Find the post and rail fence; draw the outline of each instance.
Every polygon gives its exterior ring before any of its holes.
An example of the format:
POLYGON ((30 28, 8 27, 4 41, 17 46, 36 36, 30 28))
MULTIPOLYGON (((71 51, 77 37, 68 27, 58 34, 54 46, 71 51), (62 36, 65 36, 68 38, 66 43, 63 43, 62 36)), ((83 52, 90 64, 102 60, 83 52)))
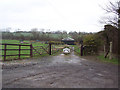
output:
MULTIPOLYGON (((48 46, 46 47, 41 46, 37 46, 33 47, 32 44, 28 45, 16 44, 1 44, 0 45, 2 45, 2 47, 4 48, 0 49, 2 51, 4 51, 2 56, 4 61, 8 60, 7 59, 6 57, 11 56, 18 56, 17 60, 18 59, 21 59, 21 56, 28 56, 33 57, 36 53, 36 55, 39 54, 37 55, 47 54, 52 55, 53 54, 52 51, 53 51, 52 48, 52 44, 48 44, 48 46), (18 46, 18 49, 8 49, 7 46, 18 46), (17 53, 19 54, 14 54, 16 53, 12 54, 9 53, 8 55, 7 51, 19 51, 17 53), (23 51, 27 50, 31 51, 27 54, 22 54, 21 51, 25 50, 23 51), (22 49, 22 46, 29 47, 29 49, 22 49), (42 52, 41 53, 41 51, 42 51, 42 52)), ((56 53, 58 51, 57 49, 56 53)), ((55 52, 54 51, 54 53, 55 53, 55 52)))
POLYGON ((4 61, 6 61, 6 56, 18 56, 18 60, 19 58, 20 60, 21 56, 28 56, 32 57, 33 56, 32 51, 33 49, 32 44, 28 45, 14 44, 0 44, 0 45, 4 45, 4 49, 0 49, 0 50, 4 51, 4 55, 1 55, 4 57, 4 61), (18 51, 20 53, 18 54, 11 55, 13 54, 10 55, 7 55, 6 51, 7 52, 8 51, 18 51), (19 46, 19 49, 7 49, 7 45, 8 47, 9 45, 14 46, 19 46), (30 53, 28 54, 21 54, 21 50, 30 50, 30 53), (21 46, 27 46, 31 48, 29 49, 21 49, 21 46))

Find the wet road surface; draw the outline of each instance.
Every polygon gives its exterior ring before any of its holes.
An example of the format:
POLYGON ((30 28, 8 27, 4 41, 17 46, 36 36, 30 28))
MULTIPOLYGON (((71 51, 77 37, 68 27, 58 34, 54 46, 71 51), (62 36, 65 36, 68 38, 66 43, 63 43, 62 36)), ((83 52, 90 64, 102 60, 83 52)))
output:
POLYGON ((53 56, 43 57, 38 59, 30 60, 32 59, 17 61, 18 62, 12 61, 14 62, 5 63, 3 66, 3 79, 2 77, 3 84, 3 88, 117 88, 118 86, 118 66, 116 65, 108 64, 97 62, 91 60, 87 60, 75 55, 73 51, 71 54, 67 55, 61 54, 57 56, 53 56))

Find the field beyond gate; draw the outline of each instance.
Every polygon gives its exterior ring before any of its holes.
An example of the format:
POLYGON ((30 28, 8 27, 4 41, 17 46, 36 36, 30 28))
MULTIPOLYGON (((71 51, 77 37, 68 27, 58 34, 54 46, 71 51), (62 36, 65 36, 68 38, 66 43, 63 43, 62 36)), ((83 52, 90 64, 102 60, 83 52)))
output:
MULTIPOLYGON (((49 55, 50 52, 48 51, 50 51, 49 44, 45 44, 44 42, 28 41, 24 41, 24 43, 20 43, 20 41, 18 40, 2 40, 2 44, 0 44, 1 47, 0 50, 2 50, 2 57, 1 59, 5 61, 6 60, 21 59, 33 57, 36 57, 49 55)), ((61 51, 61 45, 51 45, 51 54, 54 54, 60 51, 61 51)))

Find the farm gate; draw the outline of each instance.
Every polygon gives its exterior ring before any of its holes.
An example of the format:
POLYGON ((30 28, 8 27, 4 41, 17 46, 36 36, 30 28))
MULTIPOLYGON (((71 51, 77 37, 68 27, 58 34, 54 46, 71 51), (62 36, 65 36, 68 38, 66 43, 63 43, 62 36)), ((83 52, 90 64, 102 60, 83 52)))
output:
POLYGON ((14 59, 22 59, 27 57, 30 58, 28 57, 33 57, 43 55, 48 55, 46 54, 50 55, 55 54, 62 50, 62 47, 59 47, 59 45, 52 44, 48 44, 44 46, 33 46, 32 44, 28 45, 17 44, 0 44, 1 45, 2 45, 2 50, 0 47, 0 49, 2 52, 2 58, 1 59, 5 60, 3 61, 14 59))
POLYGON ((63 49, 62 45, 60 48, 60 45, 53 44, 49 44, 45 46, 39 46, 33 47, 33 55, 37 55, 48 54, 50 55, 55 54, 61 51, 63 49))
POLYGON ((74 51, 82 56, 85 55, 93 55, 97 53, 97 49, 96 46, 92 45, 75 45, 74 47, 74 51))

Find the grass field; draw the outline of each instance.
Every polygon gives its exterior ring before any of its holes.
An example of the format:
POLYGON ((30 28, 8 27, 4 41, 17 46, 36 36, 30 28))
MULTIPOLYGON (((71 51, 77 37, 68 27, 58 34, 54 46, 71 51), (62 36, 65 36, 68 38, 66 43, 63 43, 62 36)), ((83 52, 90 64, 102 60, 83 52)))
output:
MULTIPOLYGON (((12 33, 16 36, 21 36, 19 35, 28 36, 33 36, 32 33, 12 33)), ((61 34, 49 34, 49 37, 54 38, 60 38, 61 37, 61 34)), ((63 34, 62 36, 65 38, 66 36, 67 38, 67 34, 63 34)), ((43 35, 41 33, 38 34, 43 35)), ((46 35, 48 35, 47 33, 46 35)))
MULTIPOLYGON (((44 44, 39 42, 33 42, 33 43, 32 42, 30 43, 30 41, 23 41, 26 42, 26 43, 22 43, 22 45, 30 45, 32 43, 32 45, 33 47, 36 47, 36 46, 43 46, 44 48, 46 48, 48 44, 44 44), (27 43, 28 43, 28 44, 27 43)), ((4 44, 6 43, 6 44, 21 44, 19 40, 2 40, 2 42, 4 44)), ((8 51, 6 52, 6 55, 15 55, 15 54, 19 54, 19 51, 18 50, 17 51, 8 51)), ((7 45, 7 49, 19 49, 19 46, 12 46, 12 45, 7 45)), ((11 59, 17 59, 18 58, 18 56, 7 56, 6 59, 11 60, 11 59)), ((21 50, 21 54, 30 54, 30 50, 21 50)), ((21 46, 21 49, 30 49, 30 47, 29 46, 21 46)), ((27 58, 31 56, 21 56, 21 58, 27 58)), ((4 49, 4 45, 1 46, 3 50, 4 49)), ((2 51, 2 55, 4 55, 4 50, 2 51)), ((38 54, 34 54, 35 56, 38 56, 38 54)), ((40 56, 45 56, 45 54, 40 56)), ((40 50, 45 51, 43 49, 40 50)), ((2 57, 2 59, 4 58, 2 57)))
POLYGON ((77 45, 71 45, 73 46, 76 53, 80 54, 80 50, 81 50, 79 46, 77 45))

